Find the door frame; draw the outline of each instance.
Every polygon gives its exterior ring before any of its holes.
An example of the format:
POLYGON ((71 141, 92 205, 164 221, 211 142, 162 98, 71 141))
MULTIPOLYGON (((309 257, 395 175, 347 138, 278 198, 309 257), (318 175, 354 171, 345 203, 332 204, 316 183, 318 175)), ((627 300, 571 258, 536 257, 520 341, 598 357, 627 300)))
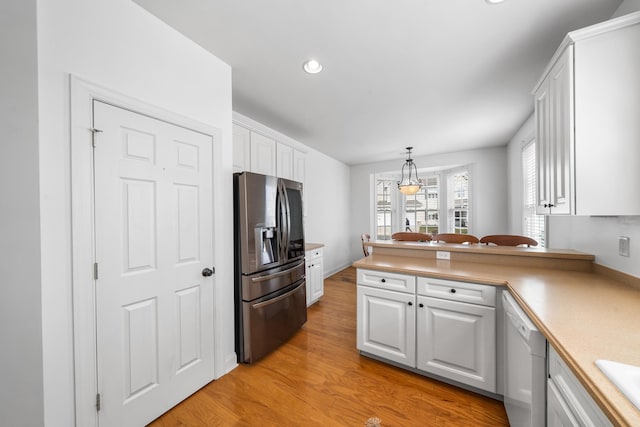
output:
MULTIPOLYGON (((95 254, 94 226, 93 151, 92 147, 93 131, 93 101, 97 100, 108 104, 204 134, 212 138, 212 197, 220 193, 222 162, 222 133, 220 129, 102 87, 70 74, 70 162, 72 254, 72 283, 75 421, 76 426, 98 426, 98 412, 96 408, 97 377, 96 330, 96 308, 94 270, 95 254)), ((221 352, 222 322, 221 316, 214 302, 219 299, 214 275, 213 289, 214 341, 214 378, 219 378, 222 371, 223 356, 221 352)), ((213 231, 217 231, 215 210, 212 205, 213 221, 213 231)), ((216 254, 213 247, 214 261, 215 266, 216 254)))

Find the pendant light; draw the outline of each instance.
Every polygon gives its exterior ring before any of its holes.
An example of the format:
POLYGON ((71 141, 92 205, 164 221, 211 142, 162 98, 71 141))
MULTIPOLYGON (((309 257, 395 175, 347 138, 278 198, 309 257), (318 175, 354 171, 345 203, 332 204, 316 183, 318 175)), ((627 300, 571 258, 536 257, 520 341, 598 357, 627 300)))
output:
POLYGON ((418 178, 417 168, 411 157, 411 151, 414 147, 406 147, 408 157, 404 164, 402 168, 402 177, 401 181, 398 181, 398 188, 400 192, 406 195, 412 195, 417 193, 423 186, 422 180, 418 178), (408 168, 408 174, 407 178, 405 178, 405 168, 408 168))

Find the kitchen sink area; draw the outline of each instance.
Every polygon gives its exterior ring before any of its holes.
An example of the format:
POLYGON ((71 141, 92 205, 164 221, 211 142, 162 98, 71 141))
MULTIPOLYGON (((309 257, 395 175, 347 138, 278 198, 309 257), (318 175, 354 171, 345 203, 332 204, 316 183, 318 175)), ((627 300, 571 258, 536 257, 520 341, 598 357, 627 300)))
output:
POLYGON ((595 363, 609 379, 639 410, 640 408, 640 367, 608 360, 597 360, 595 363))

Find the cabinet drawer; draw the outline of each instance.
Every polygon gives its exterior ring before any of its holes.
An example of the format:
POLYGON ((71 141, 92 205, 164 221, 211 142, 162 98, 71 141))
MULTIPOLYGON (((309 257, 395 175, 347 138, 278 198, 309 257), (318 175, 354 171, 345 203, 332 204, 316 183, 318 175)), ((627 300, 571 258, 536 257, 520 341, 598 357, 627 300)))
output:
POLYGON ((371 270, 358 269, 357 274, 357 284, 367 286, 391 290, 408 293, 415 293, 415 286, 416 280, 415 276, 371 270))
POLYGON ((432 278, 422 277, 417 277, 417 291, 418 295, 429 296, 437 298, 495 307, 496 303, 496 290, 494 286, 432 278))
POLYGON ((317 249, 311 250, 305 252, 305 256, 307 261, 309 261, 319 257, 323 257, 323 251, 322 247, 317 249))
POLYGON ((549 345, 549 380, 557 389, 569 408, 573 416, 579 421, 579 425, 584 426, 612 426, 610 422, 575 376, 553 348, 549 345))

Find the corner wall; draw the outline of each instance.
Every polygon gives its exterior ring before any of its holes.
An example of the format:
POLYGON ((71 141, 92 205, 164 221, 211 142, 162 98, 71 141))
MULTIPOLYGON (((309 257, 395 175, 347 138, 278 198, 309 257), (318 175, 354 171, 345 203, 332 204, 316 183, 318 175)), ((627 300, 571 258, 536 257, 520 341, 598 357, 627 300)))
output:
POLYGON ((44 424, 43 395, 42 339, 40 241, 40 226, 38 126, 37 43, 36 0, 3 0, 0 4, 0 56, 2 63, 0 85, 0 124, 3 140, 0 145, 0 279, 2 290, 0 301, 0 339, 2 343, 0 371, 0 424, 8 426, 38 426, 44 424))
MULTIPOLYGON (((216 183, 215 232, 216 285, 217 289, 216 313, 228 330, 216 350, 216 367, 231 360, 235 365, 233 337, 233 259, 228 247, 232 234, 231 68, 129 0, 40 0, 37 9, 38 48, 40 187, 40 217, 42 256, 42 309, 44 386, 44 412, 45 426, 74 426, 74 391, 71 268, 71 210, 69 74, 73 74, 95 84, 221 129, 222 133, 222 170, 213 172, 222 182, 216 183)), ((36 426, 42 423, 16 423, 36 426)))

